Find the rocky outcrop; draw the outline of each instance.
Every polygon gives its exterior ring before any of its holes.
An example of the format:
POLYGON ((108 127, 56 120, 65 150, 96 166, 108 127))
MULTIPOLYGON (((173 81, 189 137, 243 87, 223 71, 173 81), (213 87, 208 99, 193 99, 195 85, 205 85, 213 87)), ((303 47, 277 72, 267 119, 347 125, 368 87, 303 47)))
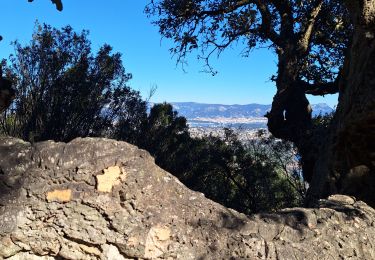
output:
POLYGON ((0 143, 0 259, 108 259, 112 260, 131 259, 349 259, 375 259, 375 211, 364 203, 349 197, 337 195, 321 201, 318 208, 308 209, 302 208, 286 209, 276 214, 257 214, 249 217, 206 199, 203 194, 189 190, 174 177, 155 165, 152 157, 146 152, 126 143, 105 139, 76 139, 67 144, 49 141, 33 144, 10 138, 1 138, 0 143))

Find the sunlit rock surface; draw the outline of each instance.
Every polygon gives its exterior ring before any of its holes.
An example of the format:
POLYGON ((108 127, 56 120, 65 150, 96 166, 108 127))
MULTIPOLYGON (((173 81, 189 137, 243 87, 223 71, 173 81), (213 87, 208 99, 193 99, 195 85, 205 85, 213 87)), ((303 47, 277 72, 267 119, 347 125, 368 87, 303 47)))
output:
POLYGON ((205 198, 202 194, 189 190, 174 177, 156 166, 152 157, 146 152, 126 143, 105 139, 77 139, 67 144, 48 141, 31 145, 18 139, 2 138, 0 142, 0 259, 112 259, 272 259, 375 259, 375 211, 363 203, 349 197, 337 195, 321 202, 320 208, 312 209, 297 208, 284 210, 276 214, 261 214, 248 217, 205 198))

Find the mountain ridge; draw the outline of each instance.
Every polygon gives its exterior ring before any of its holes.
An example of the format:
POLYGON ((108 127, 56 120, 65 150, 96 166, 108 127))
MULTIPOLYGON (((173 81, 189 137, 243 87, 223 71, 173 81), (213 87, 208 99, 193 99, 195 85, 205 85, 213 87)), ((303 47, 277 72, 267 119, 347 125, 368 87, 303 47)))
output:
MULTIPOLYGON (((215 104, 192 102, 169 102, 177 112, 188 119, 193 119, 199 117, 209 117, 207 118, 218 117, 234 118, 263 117, 271 109, 271 105, 253 103, 241 105, 239 104, 228 105, 222 104, 215 104)), ((312 104, 313 116, 316 116, 320 114, 326 114, 330 113, 334 110, 325 103, 319 103, 317 104, 312 104)))
MULTIPOLYGON (((178 112, 179 115, 184 117, 187 119, 189 126, 193 127, 214 128, 220 127, 218 128, 226 127, 252 129, 267 128, 267 119, 264 117, 266 113, 270 111, 271 105, 253 103, 241 105, 239 104, 228 105, 224 104, 214 104, 194 102, 169 102, 173 107, 174 110, 178 112)), ((325 103, 312 104, 313 116, 316 116, 320 114, 328 114, 335 111, 325 103)), ((151 108, 155 103, 149 103, 151 108)))

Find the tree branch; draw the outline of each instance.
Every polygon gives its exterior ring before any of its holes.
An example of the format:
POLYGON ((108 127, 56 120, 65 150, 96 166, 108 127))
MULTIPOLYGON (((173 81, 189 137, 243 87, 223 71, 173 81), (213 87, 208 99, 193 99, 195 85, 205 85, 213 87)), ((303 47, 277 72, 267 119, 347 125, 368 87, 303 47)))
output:
POLYGON ((202 15, 215 16, 217 15, 226 14, 234 11, 239 8, 247 5, 254 2, 253 0, 240 0, 242 1, 237 1, 236 4, 231 5, 227 8, 221 8, 214 10, 206 10, 199 13, 202 15))
POLYGON ((323 0, 318 0, 313 7, 312 7, 310 12, 308 12, 309 14, 306 25, 304 27, 304 31, 303 29, 300 33, 299 46, 302 48, 301 51, 305 52, 307 51, 309 47, 310 41, 315 23, 323 4, 323 0))
POLYGON ((271 22, 272 20, 272 16, 268 6, 263 2, 261 1, 255 1, 257 2, 257 6, 262 16, 262 19, 261 30, 264 34, 266 36, 275 44, 280 47, 281 43, 280 35, 277 34, 274 29, 271 22))
POLYGON ((317 96, 320 96, 328 94, 335 94, 339 92, 339 89, 338 80, 332 81, 334 82, 318 83, 312 84, 302 80, 301 79, 298 83, 299 86, 304 89, 305 94, 309 94, 317 96))
POLYGON ((266 38, 267 38, 275 44, 279 46, 281 42, 280 36, 277 34, 272 25, 272 16, 268 6, 264 1, 260 0, 244 0, 236 2, 236 4, 231 6, 227 8, 222 8, 214 10, 205 10, 194 15, 199 17, 208 16, 215 16, 230 13, 240 8, 250 4, 255 4, 261 14, 262 18, 261 30, 266 38))
POLYGON ((293 35, 294 35, 294 25, 293 10, 290 4, 290 1, 286 0, 277 0, 272 2, 278 12, 280 16, 281 22, 281 33, 280 31, 281 36, 285 39, 286 37, 289 38, 293 35))

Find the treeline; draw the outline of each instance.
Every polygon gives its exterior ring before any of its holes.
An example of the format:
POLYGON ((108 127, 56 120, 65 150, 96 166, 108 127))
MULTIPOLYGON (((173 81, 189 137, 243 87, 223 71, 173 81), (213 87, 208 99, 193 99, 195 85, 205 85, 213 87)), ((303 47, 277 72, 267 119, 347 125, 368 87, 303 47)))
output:
POLYGON ((132 76, 124 68, 120 54, 113 51, 111 46, 105 44, 94 54, 86 31, 77 34, 70 26, 58 29, 46 25, 37 25, 30 43, 23 46, 18 41, 14 42, 15 53, 1 63, 7 77, 13 81, 17 96, 11 107, 0 116, 0 134, 14 136, 32 142, 50 140, 67 142, 77 137, 107 137, 129 142, 149 151, 155 158, 157 164, 177 177, 190 188, 202 192, 208 197, 224 205, 248 214, 263 211, 271 211, 286 207, 296 206, 302 203, 306 190, 297 164, 295 151, 290 143, 279 141, 260 132, 258 138, 243 145, 231 129, 226 129, 224 139, 212 136, 195 139, 189 135, 186 119, 175 112, 170 104, 156 104, 147 114, 147 102, 143 100, 138 92, 131 89, 128 84, 132 76))

